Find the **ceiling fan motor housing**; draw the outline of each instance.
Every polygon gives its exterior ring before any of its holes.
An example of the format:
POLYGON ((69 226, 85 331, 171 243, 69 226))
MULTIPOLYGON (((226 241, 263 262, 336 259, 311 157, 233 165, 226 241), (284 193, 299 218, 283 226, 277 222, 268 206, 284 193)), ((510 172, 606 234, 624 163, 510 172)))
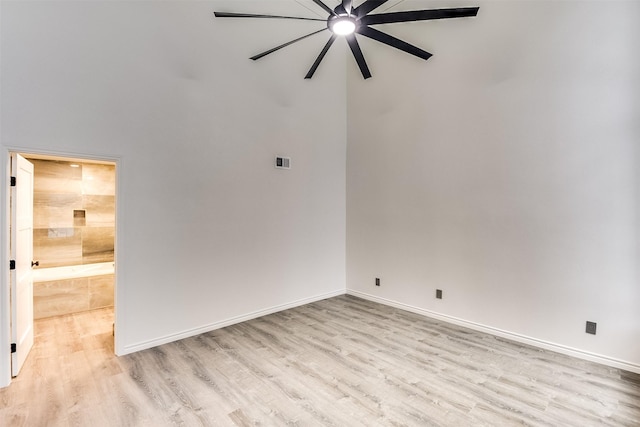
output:
POLYGON ((356 31, 358 24, 355 18, 345 13, 338 15, 332 15, 328 18, 327 22, 327 26, 330 31, 335 34, 340 35, 345 35, 350 34, 356 31))

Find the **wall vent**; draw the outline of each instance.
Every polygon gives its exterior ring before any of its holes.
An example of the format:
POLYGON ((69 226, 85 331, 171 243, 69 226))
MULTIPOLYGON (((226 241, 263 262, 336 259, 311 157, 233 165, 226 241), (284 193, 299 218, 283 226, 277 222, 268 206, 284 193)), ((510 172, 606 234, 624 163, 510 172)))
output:
POLYGON ((287 157, 279 157, 279 156, 275 158, 275 167, 278 169, 290 169, 291 167, 291 159, 287 157))

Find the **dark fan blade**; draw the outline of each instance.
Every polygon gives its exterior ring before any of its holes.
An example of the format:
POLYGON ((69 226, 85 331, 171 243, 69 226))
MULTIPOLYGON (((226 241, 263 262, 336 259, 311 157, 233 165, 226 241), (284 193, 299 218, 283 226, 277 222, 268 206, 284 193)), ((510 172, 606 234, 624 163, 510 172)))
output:
POLYGON ((243 13, 223 12, 214 12, 214 17, 229 18, 266 18, 287 19, 306 20, 317 21, 321 21, 325 23, 326 19, 310 18, 300 17, 284 16, 272 15, 250 14, 243 13))
POLYGON ((365 60, 361 50, 357 41, 354 34, 350 34, 345 37, 364 78, 365 79, 370 78, 371 74, 365 60))
POLYGON ((334 15, 334 11, 325 4, 320 0, 313 0, 314 4, 315 3, 322 8, 328 13, 331 15, 334 15))
POLYGON ((360 26, 356 31, 360 34, 408 53, 423 59, 427 60, 433 55, 415 46, 382 32, 372 28, 364 26, 360 26))
POLYGON ((342 3, 342 7, 350 16, 352 12, 352 0, 343 0, 342 3))
POLYGON ((470 7, 468 8, 456 8, 442 9, 424 10, 397 12, 369 15, 365 16, 360 19, 360 23, 366 25, 382 24, 426 20, 444 19, 476 16, 479 9, 478 7, 470 7))
POLYGON ((362 17, 364 16, 373 10, 377 8, 389 0, 367 0, 355 9, 354 10, 353 14, 358 17, 362 17))
POLYGON ((332 35, 328 41, 315 61, 305 77, 305 79, 310 79, 313 75, 324 57, 335 40, 337 36, 333 33, 332 35))
POLYGON ((250 59, 255 60, 257 60, 263 57, 280 49, 290 45, 296 42, 316 34, 321 32, 327 30, 327 28, 323 28, 323 29, 316 31, 298 38, 278 46, 267 51, 261 53, 250 58, 250 59))

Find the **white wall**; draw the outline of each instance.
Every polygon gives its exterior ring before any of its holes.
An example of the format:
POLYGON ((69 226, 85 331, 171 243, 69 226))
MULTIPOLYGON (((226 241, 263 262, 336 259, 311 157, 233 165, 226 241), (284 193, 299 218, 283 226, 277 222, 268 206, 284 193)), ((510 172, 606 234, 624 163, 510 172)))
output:
MULTIPOLYGON (((122 354, 273 309, 345 291, 345 182, 346 128, 344 62, 341 47, 335 46, 311 81, 302 79, 326 40, 324 36, 313 37, 254 63, 247 57, 317 28, 318 23, 296 23, 276 31, 273 23, 213 19, 213 2, 29 1, 1 1, 1 176, 5 177, 8 151, 78 154, 118 160, 117 235, 117 352, 122 354), (275 155, 291 156, 293 168, 287 172, 273 168, 275 155)), ((8 311, 6 188, 2 185, 2 313, 8 311)), ((241 2, 246 10, 304 13, 305 9, 291 10, 291 2, 241 2)), ((8 345, 8 318, 2 317, 2 346, 8 345)), ((2 384, 7 382, 7 360, 2 358, 2 384)))
MULTIPOLYGON (((640 193, 639 189, 640 93, 640 1, 474 1, 481 6, 478 18, 413 24, 423 30, 421 38, 402 25, 385 28, 435 54, 427 63, 387 47, 362 42, 376 83, 363 82, 355 66, 349 67, 348 97, 347 212, 347 286, 350 292, 520 336, 577 350, 585 356, 598 355, 631 369, 640 370, 640 193), (597 336, 585 334, 586 320, 598 322, 597 336), (436 288, 445 291, 443 300, 434 299, 436 288), (374 277, 383 279, 380 288, 374 287, 374 277)), ((402 8, 419 9, 423 2, 405 2, 402 8)))
MULTIPOLYGON (((336 42, 311 82, 302 79, 327 37, 315 36, 254 63, 247 57, 312 30, 306 21, 276 28, 272 22, 222 21, 210 17, 215 8, 271 13, 308 13, 291 9, 291 1, 228 2, 10 1, 0 1, 0 171, 5 180, 8 151, 78 154, 118 160, 118 239, 117 352, 124 353, 290 304, 345 290, 345 165, 348 172, 347 253, 349 291, 402 304, 640 366, 640 291, 637 265, 639 206, 637 142, 640 136, 638 2, 475 1, 482 7, 478 19, 388 26, 387 30, 434 53, 427 63, 364 38, 361 43, 374 77, 364 83, 343 44, 336 42), (271 164, 276 153, 293 157, 293 170, 277 172, 271 164), (599 322, 596 337, 583 333, 586 319, 599 322), (444 289, 444 300, 434 300, 435 288, 444 289), (344 52, 347 56, 348 89, 344 79, 344 52), (383 278, 380 289, 373 285, 374 276, 383 278)), ((8 346, 7 239, 7 188, 0 187, 1 216, 0 341, 8 346)), ((0 385, 8 383, 7 354, 0 352, 0 385)), ((406 1, 402 8, 423 9, 424 2, 406 1)), ((428 7, 455 5, 433 1, 428 7)))

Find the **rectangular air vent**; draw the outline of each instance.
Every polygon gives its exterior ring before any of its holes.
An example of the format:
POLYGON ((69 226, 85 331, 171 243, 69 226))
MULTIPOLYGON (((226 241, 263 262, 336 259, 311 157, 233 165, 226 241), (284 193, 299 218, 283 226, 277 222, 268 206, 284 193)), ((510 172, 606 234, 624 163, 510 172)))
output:
POLYGON ((276 157, 275 160, 275 167, 279 169, 290 169, 291 165, 291 159, 287 157, 276 157))

